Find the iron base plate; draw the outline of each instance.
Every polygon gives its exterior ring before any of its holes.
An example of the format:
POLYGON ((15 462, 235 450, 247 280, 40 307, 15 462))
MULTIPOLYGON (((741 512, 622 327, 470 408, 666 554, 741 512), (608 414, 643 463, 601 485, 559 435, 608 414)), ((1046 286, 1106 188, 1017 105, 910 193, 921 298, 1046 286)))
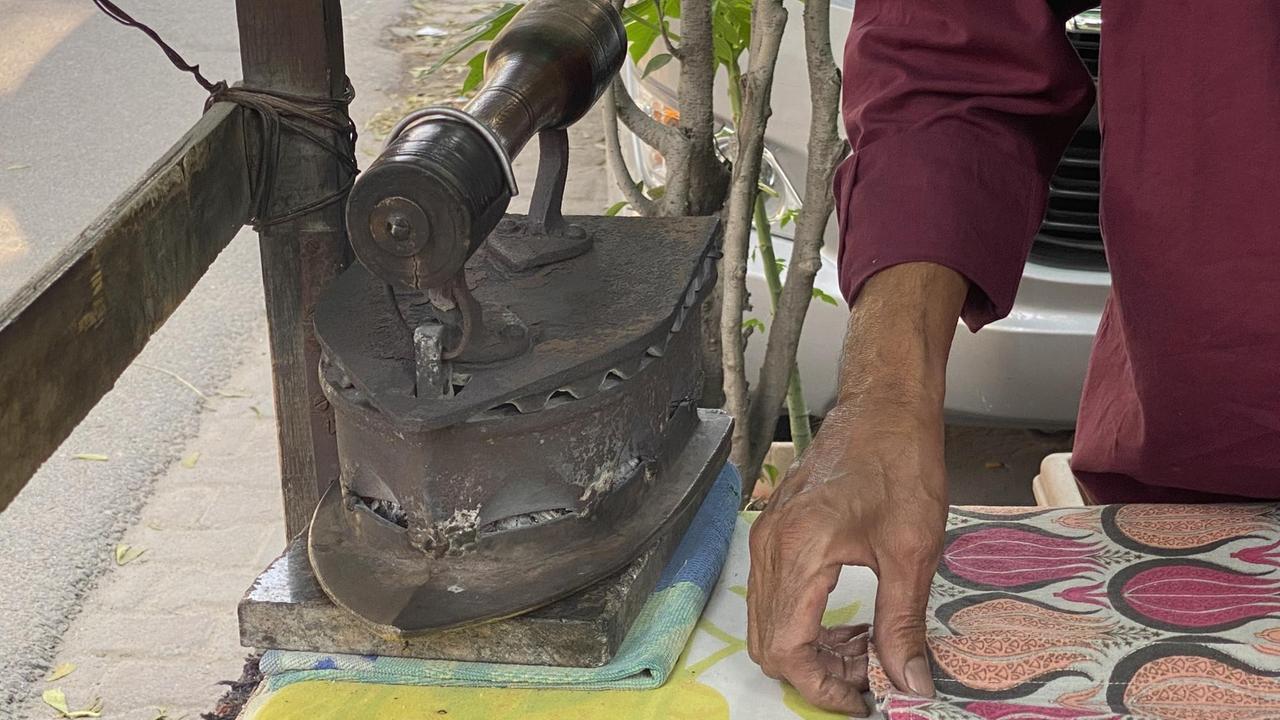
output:
POLYGON ((305 536, 294 539, 282 555, 260 574, 239 604, 240 644, 248 647, 379 655, 433 659, 595 668, 611 660, 648 597, 727 457, 732 420, 723 412, 702 410, 696 432, 671 466, 670 483, 692 478, 698 501, 690 504, 661 528, 638 557, 620 571, 579 592, 528 613, 498 621, 413 636, 376 632, 365 622, 333 604, 319 586, 308 562, 305 536))

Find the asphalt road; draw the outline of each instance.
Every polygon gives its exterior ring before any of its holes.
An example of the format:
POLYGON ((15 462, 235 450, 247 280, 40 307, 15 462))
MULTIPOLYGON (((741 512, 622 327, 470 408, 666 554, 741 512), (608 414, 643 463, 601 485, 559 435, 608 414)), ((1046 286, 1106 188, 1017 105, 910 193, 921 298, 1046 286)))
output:
MULTIPOLYGON (((265 321, 255 236, 243 231, 117 385, 0 517, 0 714, 43 673, 82 596, 108 562, 115 540, 134 521, 156 475, 173 461, 180 443, 196 430, 197 414, 206 401, 184 383, 207 392, 226 380, 265 321), (107 461, 76 460, 79 452, 106 455, 107 461)), ((0 304, 30 279, 197 120, 205 97, 195 81, 171 67, 161 52, 140 33, 111 22, 86 0, 0 0, 0 251, 0 304)), ((128 12, 150 24, 212 79, 240 77, 234 3, 193 0, 121 0, 128 12)), ((349 73, 360 92, 352 114, 360 121, 390 103, 384 88, 399 83, 398 55, 383 44, 385 30, 407 7, 407 0, 348 0, 344 4, 349 73)), ((271 398, 262 398, 261 407, 271 415, 271 398)))

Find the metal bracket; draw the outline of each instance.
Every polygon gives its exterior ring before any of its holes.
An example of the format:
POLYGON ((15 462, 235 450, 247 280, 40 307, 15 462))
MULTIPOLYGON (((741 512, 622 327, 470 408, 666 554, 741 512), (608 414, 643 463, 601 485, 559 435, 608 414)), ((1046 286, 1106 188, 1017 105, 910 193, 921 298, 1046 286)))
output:
POLYGON ((568 133, 566 129, 553 129, 539 133, 539 162, 538 173, 527 219, 506 218, 500 223, 490 238, 488 244, 491 250, 510 269, 519 272, 575 257, 587 251, 591 244, 591 236, 581 225, 566 223, 562 213, 563 194, 568 173, 569 153, 568 133))
POLYGON ((569 145, 567 129, 546 130, 539 134, 539 148, 540 152, 538 174, 529 210, 529 233, 543 235, 564 234, 565 226, 562 211, 563 195, 568 173, 569 145))

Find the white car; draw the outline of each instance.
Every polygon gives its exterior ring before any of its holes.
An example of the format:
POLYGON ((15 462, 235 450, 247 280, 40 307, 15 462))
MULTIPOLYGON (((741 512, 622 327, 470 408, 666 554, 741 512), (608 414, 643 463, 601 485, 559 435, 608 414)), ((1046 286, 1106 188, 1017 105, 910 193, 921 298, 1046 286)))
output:
MULTIPOLYGON (((1010 315, 973 335, 961 323, 951 351, 945 404, 949 420, 990 425, 1013 425, 1047 430, 1074 427, 1084 373, 1110 282, 1098 224, 1099 160, 1100 137, 1095 109, 1073 140, 1051 182, 1049 208, 1026 265, 1015 304, 1010 315)), ((790 16, 777 68, 762 180, 778 194, 767 202, 776 219, 785 208, 798 208, 803 197, 810 107, 800 18, 803 6, 796 0, 786 0, 790 16)), ((839 290, 837 267, 838 238, 833 218, 828 230, 815 286, 839 302, 836 306, 815 300, 806 319, 798 361, 811 414, 822 415, 834 404, 839 352, 848 312, 839 290)), ((623 71, 627 86, 642 108, 667 121, 678 116, 675 98, 677 71, 670 65, 642 79, 630 63, 623 71)), ((1096 9, 1069 20, 1065 31, 1096 79, 1101 19, 1096 9)), ((623 145, 629 166, 648 187, 665 184, 662 156, 624 130, 623 145)), ((747 281, 757 318, 768 323, 767 286, 759 259, 752 254, 747 281)), ((839 60, 851 20, 853 0, 832 0, 833 47, 839 60)), ((793 227, 774 225, 773 232, 777 258, 789 260, 793 227)), ((765 343, 754 341, 748 346, 749 377, 755 376, 765 343)), ((716 110, 722 120, 729 117, 727 102, 716 110)))

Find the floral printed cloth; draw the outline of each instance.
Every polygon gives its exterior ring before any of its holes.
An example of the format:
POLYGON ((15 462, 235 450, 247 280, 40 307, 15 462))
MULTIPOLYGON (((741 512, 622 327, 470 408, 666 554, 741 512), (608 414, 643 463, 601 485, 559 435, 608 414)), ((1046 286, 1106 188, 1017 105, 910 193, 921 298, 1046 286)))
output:
POLYGON ((949 519, 946 545, 931 592, 928 641, 939 698, 927 701, 896 693, 872 657, 872 687, 889 720, 915 720, 925 718, 1026 720, 1046 718, 1077 720, 1116 718, 1256 720, 1280 718, 1280 508, 1267 504, 1248 505, 1122 505, 1067 509, 955 508, 949 519))

